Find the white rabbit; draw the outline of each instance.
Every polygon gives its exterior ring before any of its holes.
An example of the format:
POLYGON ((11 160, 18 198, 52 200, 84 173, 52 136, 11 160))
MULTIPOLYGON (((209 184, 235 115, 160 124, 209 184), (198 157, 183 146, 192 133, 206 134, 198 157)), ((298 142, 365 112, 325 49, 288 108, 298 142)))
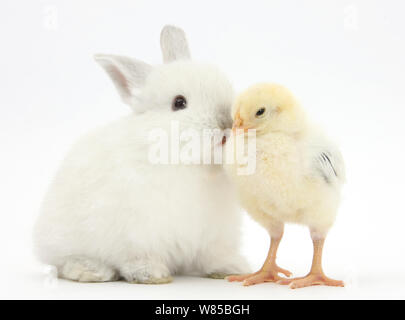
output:
POLYGON ((229 128, 232 124, 230 109, 234 96, 230 83, 215 67, 192 62, 184 32, 177 27, 165 26, 161 34, 161 46, 165 64, 153 67, 145 63, 129 58, 110 55, 96 55, 95 58, 109 74, 124 101, 131 106, 134 112, 130 115, 92 132, 78 141, 67 156, 55 178, 45 199, 34 232, 36 252, 42 262, 56 266, 59 277, 80 281, 110 281, 122 278, 130 282, 145 283, 165 283, 171 281, 171 275, 180 273, 214 277, 249 271, 248 265, 239 252, 241 216, 221 165, 159 165, 150 163, 148 156, 149 145, 148 132, 154 128, 169 128, 172 120, 178 121, 180 128, 190 127, 197 130, 208 128, 229 128))

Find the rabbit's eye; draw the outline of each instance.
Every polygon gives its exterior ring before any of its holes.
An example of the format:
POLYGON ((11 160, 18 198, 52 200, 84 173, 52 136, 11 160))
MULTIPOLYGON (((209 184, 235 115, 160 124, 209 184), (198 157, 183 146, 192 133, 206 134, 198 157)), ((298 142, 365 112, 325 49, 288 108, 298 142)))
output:
POLYGON ((175 111, 179 110, 184 109, 187 107, 187 102, 184 96, 180 95, 179 95, 175 97, 172 104, 172 110, 175 111))

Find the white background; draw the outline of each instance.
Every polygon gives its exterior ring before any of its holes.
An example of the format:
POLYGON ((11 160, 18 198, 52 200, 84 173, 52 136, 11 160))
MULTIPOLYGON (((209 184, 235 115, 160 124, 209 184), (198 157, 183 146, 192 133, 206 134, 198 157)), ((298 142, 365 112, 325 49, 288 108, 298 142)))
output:
MULTIPOLYGON (((405 3, 401 1, 324 1, 174 1, 19 1, 3 0, 0 5, 0 195, 0 298, 169 298, 176 299, 199 298, 250 299, 309 298, 405 298, 405 218, 404 201, 405 155, 404 151, 405 67, 405 3), (103 284, 80 284, 67 281, 52 281, 52 274, 37 262, 32 254, 31 231, 42 198, 49 182, 70 144, 86 131, 128 113, 129 109, 122 104, 110 80, 92 58, 93 53, 111 53, 128 55, 156 64, 161 62, 159 36, 161 28, 167 23, 178 25, 186 31, 194 59, 212 62, 220 66, 229 76, 238 91, 258 81, 278 82, 290 87, 315 120, 321 124, 340 145, 346 161, 348 181, 344 190, 344 199, 336 223, 327 240, 324 256, 324 267, 329 276, 347 281, 347 288, 316 287, 294 290, 274 284, 264 284, 246 288, 238 283, 178 276, 172 284, 156 286, 133 285, 122 282, 103 284)), ((290 269, 297 275, 304 275, 310 267, 312 247, 308 232, 304 227, 288 226, 278 254, 280 266, 290 269)), ((243 248, 254 269, 259 268, 267 253, 268 239, 266 232, 246 216, 243 248)))

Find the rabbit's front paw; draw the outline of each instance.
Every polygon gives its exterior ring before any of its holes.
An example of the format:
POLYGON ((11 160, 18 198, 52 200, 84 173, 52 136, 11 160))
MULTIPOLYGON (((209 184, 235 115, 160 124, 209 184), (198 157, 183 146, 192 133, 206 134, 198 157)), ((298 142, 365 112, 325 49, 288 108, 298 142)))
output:
POLYGON ((223 279, 227 276, 237 274, 242 274, 250 272, 250 267, 246 260, 241 255, 237 254, 231 254, 227 255, 221 254, 223 255, 218 255, 216 259, 210 259, 209 257, 205 257, 205 259, 200 261, 203 266, 202 275, 213 279, 223 279))
POLYGON ((136 261, 129 262, 125 264, 120 268, 120 272, 123 278, 127 281, 131 283, 148 284, 163 284, 172 282, 172 278, 168 269, 164 264, 157 262, 148 261, 142 260, 134 260, 136 261))
POLYGON ((76 281, 83 282, 99 282, 114 281, 118 280, 118 273, 112 267, 108 266, 97 260, 81 256, 72 256, 67 258, 65 262, 62 266, 58 268, 58 274, 60 278, 76 281))
POLYGON ((230 273, 216 272, 212 272, 214 273, 207 274, 207 277, 213 279, 223 279, 232 274, 230 273))

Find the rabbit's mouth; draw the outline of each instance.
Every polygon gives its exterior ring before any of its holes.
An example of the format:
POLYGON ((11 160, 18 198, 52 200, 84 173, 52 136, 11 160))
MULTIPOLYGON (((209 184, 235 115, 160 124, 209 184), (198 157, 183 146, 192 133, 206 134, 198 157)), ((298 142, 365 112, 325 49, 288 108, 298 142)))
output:
POLYGON ((228 138, 226 133, 222 133, 222 136, 217 136, 216 142, 214 143, 213 147, 216 148, 221 148, 226 144, 227 140, 227 138, 228 138))
POLYGON ((221 143, 223 147, 224 144, 225 145, 228 139, 232 133, 230 129, 225 129, 227 130, 224 130, 222 134, 223 134, 221 143))

